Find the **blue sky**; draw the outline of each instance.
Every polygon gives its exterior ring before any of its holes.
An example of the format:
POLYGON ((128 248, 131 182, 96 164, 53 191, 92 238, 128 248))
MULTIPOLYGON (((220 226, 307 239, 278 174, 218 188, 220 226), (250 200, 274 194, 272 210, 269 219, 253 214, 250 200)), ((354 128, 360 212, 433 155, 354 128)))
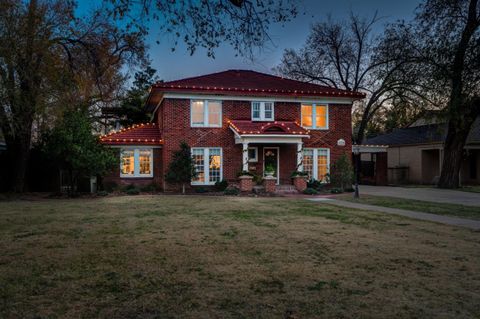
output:
MULTIPOLYGON (((174 52, 170 51, 173 44, 160 34, 154 31, 154 24, 147 39, 152 66, 157 70, 160 78, 167 81, 192 76, 216 72, 229 69, 249 69, 269 73, 279 63, 284 50, 288 48, 300 48, 309 34, 310 26, 315 22, 325 20, 329 13, 335 19, 347 18, 350 11, 362 16, 372 16, 377 10, 384 23, 400 19, 410 19, 420 0, 404 0, 400 1, 382 0, 337 0, 333 1, 315 0, 303 0, 300 9, 304 11, 307 15, 300 15, 284 27, 272 25, 270 34, 274 42, 256 56, 255 62, 241 57, 236 57, 233 49, 226 45, 219 48, 214 59, 207 57, 205 50, 200 49, 192 56, 188 53, 185 46, 180 43, 174 52), (156 40, 160 40, 160 44, 156 44, 156 40)), ((88 3, 93 4, 94 0, 81 1, 80 9, 88 3)))

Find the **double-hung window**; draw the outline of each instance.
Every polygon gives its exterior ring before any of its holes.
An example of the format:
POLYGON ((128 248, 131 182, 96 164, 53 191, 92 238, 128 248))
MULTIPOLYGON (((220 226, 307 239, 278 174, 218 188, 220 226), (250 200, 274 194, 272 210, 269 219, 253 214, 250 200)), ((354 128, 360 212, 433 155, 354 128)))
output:
POLYGON ((254 101, 251 106, 252 108, 252 120, 255 121, 273 121, 274 119, 274 103, 272 102, 264 102, 254 101))
POLYGON ((120 150, 120 177, 153 177, 153 149, 149 148, 126 148, 120 150))
POLYGON ((327 148, 320 148, 316 149, 306 148, 303 152, 303 171, 308 174, 308 177, 323 182, 327 182, 327 174, 329 174, 330 164, 330 150, 327 148))
POLYGON ((304 104, 304 102, 301 106, 301 122, 302 126, 311 129, 328 129, 328 105, 317 104, 313 103, 314 104, 304 104))
POLYGON ((223 172, 222 148, 192 148, 191 153, 197 175, 192 180, 192 185, 212 185, 222 180, 223 172))
POLYGON ((211 100, 191 100, 191 127, 222 127, 222 105, 221 101, 211 100))

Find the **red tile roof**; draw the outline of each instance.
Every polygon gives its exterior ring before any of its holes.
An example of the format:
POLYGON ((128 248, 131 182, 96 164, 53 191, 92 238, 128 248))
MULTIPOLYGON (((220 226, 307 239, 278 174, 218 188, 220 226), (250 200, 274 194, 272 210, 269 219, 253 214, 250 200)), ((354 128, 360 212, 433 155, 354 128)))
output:
POLYGON ((257 122, 245 120, 230 120, 229 124, 237 133, 241 135, 245 134, 268 135, 308 135, 309 131, 300 126, 298 123, 290 121, 257 122))
POLYGON ((343 90, 311 83, 303 82, 272 75, 249 70, 228 70, 226 71, 200 76, 165 82, 159 82, 153 85, 147 105, 147 108, 152 108, 155 103, 158 103, 160 92, 175 92, 233 95, 261 96, 325 97, 365 98, 365 94, 359 92, 343 90))
POLYGON ((102 144, 111 145, 159 145, 163 143, 161 137, 159 128, 153 123, 148 123, 144 124, 137 124, 119 131, 110 133, 106 135, 101 136, 100 140, 102 144))

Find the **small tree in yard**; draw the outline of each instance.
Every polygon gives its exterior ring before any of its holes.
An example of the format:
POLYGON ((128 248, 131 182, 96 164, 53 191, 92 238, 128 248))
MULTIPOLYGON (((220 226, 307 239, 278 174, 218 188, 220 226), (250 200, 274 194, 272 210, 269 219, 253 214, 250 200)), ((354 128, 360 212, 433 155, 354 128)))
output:
POLYGON ((180 144, 180 149, 173 153, 171 162, 170 162, 166 176, 166 180, 171 183, 182 184, 182 194, 185 194, 185 184, 190 182, 192 178, 196 177, 197 174, 195 168, 193 159, 192 159, 189 145, 185 141, 180 144))
POLYGON ((353 170, 351 162, 345 153, 339 157, 332 166, 332 171, 330 175, 330 181, 333 186, 337 188, 341 189, 342 193, 346 189, 351 189, 352 185, 353 177, 353 170))
POLYGON ((118 163, 118 159, 113 150, 103 146, 99 142, 98 138, 92 134, 92 127, 89 118, 82 112, 76 112, 66 113, 61 122, 44 135, 41 148, 46 157, 56 163, 58 167, 68 172, 69 178, 70 194, 75 192, 76 185, 79 177, 98 175, 102 175, 108 172, 118 163))

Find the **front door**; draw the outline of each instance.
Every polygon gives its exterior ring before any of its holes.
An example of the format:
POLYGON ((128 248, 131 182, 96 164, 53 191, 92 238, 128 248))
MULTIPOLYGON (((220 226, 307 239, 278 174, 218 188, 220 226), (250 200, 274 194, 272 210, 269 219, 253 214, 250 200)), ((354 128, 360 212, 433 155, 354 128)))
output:
POLYGON ((264 163, 263 168, 264 176, 266 175, 265 172, 269 170, 273 170, 274 174, 272 175, 277 178, 277 184, 279 184, 279 148, 277 147, 264 147, 263 151, 264 159, 264 163))

